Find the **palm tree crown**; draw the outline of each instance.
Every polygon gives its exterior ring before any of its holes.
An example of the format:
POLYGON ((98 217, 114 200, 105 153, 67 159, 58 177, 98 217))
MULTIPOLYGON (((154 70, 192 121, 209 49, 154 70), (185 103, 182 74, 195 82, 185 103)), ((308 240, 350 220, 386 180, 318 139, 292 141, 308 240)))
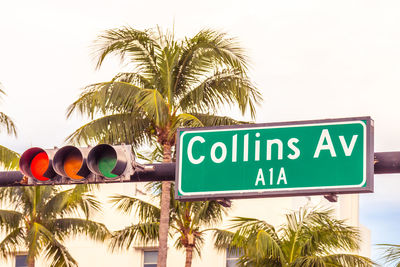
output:
POLYGON ((122 143, 137 145, 149 140, 151 136, 156 136, 161 144, 174 145, 176 128, 182 126, 195 126, 233 124, 238 122, 227 117, 220 117, 213 114, 225 104, 236 104, 243 113, 248 109, 254 118, 255 112, 255 104, 261 102, 261 97, 246 75, 247 64, 243 51, 234 40, 221 33, 210 30, 203 30, 193 37, 179 42, 174 40, 173 35, 159 33, 155 34, 150 31, 140 31, 127 27, 107 31, 98 38, 98 68, 107 56, 114 53, 134 66, 134 72, 123 72, 116 75, 111 81, 89 85, 84 90, 81 95, 68 109, 67 116, 75 112, 92 117, 102 116, 81 127, 68 137, 70 141, 122 143))
POLYGON ((102 224, 92 221, 88 219, 92 213, 100 208, 99 202, 91 195, 86 192, 90 188, 84 185, 80 185, 70 189, 62 191, 59 187, 53 186, 15 187, 5 187, 0 189, 0 194, 1 204, 9 209, 0 210, 0 229, 5 235, 4 239, 0 241, 0 257, 7 258, 21 250, 26 250, 28 254, 27 258, 28 266, 34 266, 35 260, 40 256, 44 256, 51 262, 51 266, 79 266, 62 242, 67 238, 79 234, 84 234, 95 240, 104 240, 108 233, 107 228, 102 224), (81 215, 87 217, 82 220, 81 215))
POLYGON ((341 220, 336 219, 332 216, 333 210, 318 211, 313 209, 301 209, 300 211, 290 213, 286 215, 286 223, 277 229, 266 222, 259 219, 238 217, 233 220, 234 224, 230 230, 215 230, 215 246, 220 249, 226 249, 238 252, 242 255, 239 261, 240 266, 296 267, 355 266, 372 266, 372 262, 368 259, 357 255, 341 253, 336 253, 339 251, 345 251, 350 252, 358 249, 360 239, 358 230, 354 227, 348 226, 341 220))

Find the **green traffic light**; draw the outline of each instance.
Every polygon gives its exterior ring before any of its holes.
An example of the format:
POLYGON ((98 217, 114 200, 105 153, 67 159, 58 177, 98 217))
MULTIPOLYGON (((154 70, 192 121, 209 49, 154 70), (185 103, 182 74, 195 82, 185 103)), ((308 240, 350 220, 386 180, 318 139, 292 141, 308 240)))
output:
POLYGON ((115 179, 123 175, 126 169, 127 165, 127 158, 131 158, 125 155, 125 151, 123 147, 119 146, 113 146, 106 144, 99 144, 91 149, 88 154, 87 158, 87 162, 89 170, 97 175, 110 179, 115 179))
POLYGON ((109 178, 114 178, 118 176, 110 172, 114 169, 114 168, 116 164, 116 158, 112 156, 110 156, 104 155, 104 156, 99 158, 98 163, 98 167, 103 176, 109 178))

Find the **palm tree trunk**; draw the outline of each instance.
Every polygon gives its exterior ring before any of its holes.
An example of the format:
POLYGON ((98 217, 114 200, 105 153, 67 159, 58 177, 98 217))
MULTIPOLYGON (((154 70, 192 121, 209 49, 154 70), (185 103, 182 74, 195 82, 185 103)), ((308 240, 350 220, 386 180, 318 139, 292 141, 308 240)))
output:
MULTIPOLYGON (((170 201, 170 194, 171 182, 167 181, 162 181, 162 186, 161 205, 160 203, 161 211, 160 217, 159 236, 159 247, 158 256, 157 267, 166 267, 167 257, 167 251, 169 223, 170 201)), ((168 163, 172 161, 171 156, 171 146, 167 144, 163 144, 163 161, 168 163)))
POLYGON ((191 267, 192 263, 192 262, 193 246, 190 246, 190 245, 186 247, 186 254, 185 267, 191 267))
POLYGON ((33 259, 29 259, 27 260, 28 262, 27 261, 28 267, 35 267, 35 260, 33 259))

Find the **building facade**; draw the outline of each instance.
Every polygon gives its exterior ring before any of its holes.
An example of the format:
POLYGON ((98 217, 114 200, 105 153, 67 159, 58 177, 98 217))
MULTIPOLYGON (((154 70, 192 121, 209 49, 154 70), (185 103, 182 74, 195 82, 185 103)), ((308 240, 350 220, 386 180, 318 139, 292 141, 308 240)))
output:
MULTIPOLYGON (((237 200, 232 200, 232 207, 229 214, 218 228, 225 229, 230 225, 229 219, 236 216, 251 217, 265 220, 270 224, 277 226, 285 222, 285 214, 306 205, 333 208, 337 217, 346 220, 348 224, 360 228, 363 242, 358 254, 369 257, 371 253, 370 232, 359 223, 359 196, 354 194, 348 195, 340 195, 337 202, 331 203, 321 196, 303 197, 268 198, 237 200)), ((155 267, 157 260, 157 246, 140 246, 124 251, 111 252, 106 243, 96 243, 83 236, 78 236, 67 241, 65 245, 81 267, 108 267, 112 266, 125 267, 155 267)), ((139 183, 104 184, 96 194, 105 207, 102 212, 97 214, 93 219, 102 222, 112 231, 121 229, 136 221, 134 214, 127 216, 118 213, 109 202, 109 197, 116 194, 123 194, 148 199, 149 197, 144 191, 144 184, 139 183)), ((213 267, 234 267, 237 256, 229 254, 225 251, 219 251, 214 248, 212 236, 208 234, 202 252, 202 257, 194 256, 192 267, 200 267, 204 266, 213 267)), ((183 250, 175 250, 174 245, 174 240, 169 240, 169 245, 167 265, 172 267, 185 265, 185 254, 183 250)), ((24 267, 24 253, 22 249, 15 257, 11 257, 9 261, 0 262, 0 267, 24 267)), ((39 259, 36 263, 36 267, 46 267, 50 265, 43 259, 39 259)))

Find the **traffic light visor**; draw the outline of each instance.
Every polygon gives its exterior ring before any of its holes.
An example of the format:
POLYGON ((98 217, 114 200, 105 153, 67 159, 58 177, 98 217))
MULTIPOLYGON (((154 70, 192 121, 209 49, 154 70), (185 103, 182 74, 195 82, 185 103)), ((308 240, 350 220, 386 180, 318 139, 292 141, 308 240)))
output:
POLYGON ((20 159, 19 164, 21 172, 25 175, 31 178, 41 181, 46 181, 54 177, 55 173, 51 165, 51 161, 46 151, 38 147, 34 147, 27 150, 23 153, 20 159))
POLYGON ((116 148, 110 145, 104 144, 100 144, 91 149, 88 156, 88 166, 90 170, 98 175, 108 178, 116 178, 123 174, 127 166, 127 161, 124 153, 120 148, 116 148))
POLYGON ((59 175, 70 178, 76 180, 80 180, 86 178, 90 173, 86 165, 85 157, 80 149, 73 146, 65 146, 57 151, 54 157, 53 161, 53 165, 54 169, 59 175))

